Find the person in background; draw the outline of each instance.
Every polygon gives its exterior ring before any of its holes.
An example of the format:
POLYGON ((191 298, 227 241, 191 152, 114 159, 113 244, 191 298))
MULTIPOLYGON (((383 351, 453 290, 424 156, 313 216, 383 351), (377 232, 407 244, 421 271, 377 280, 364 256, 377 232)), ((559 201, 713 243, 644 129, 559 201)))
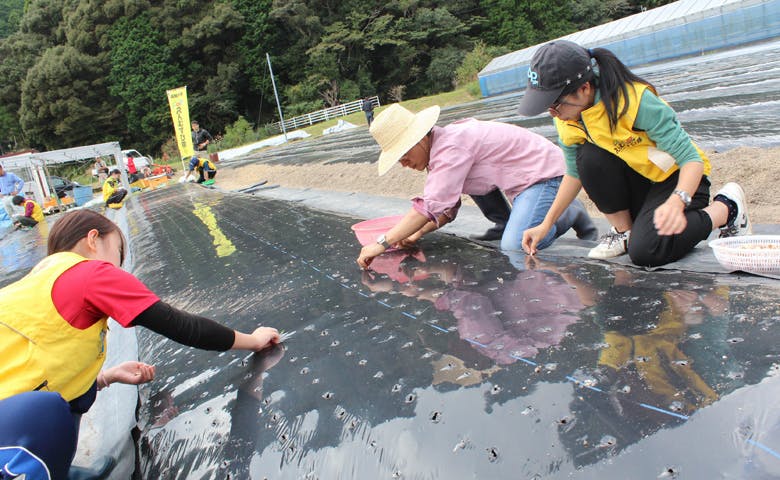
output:
POLYGON ((107 206, 114 204, 120 204, 124 199, 128 191, 121 187, 120 180, 121 173, 119 169, 113 169, 110 173, 110 175, 104 183, 102 191, 105 204, 107 206))
POLYGON ((22 207, 24 211, 23 215, 19 215, 15 216, 14 221, 19 223, 19 225, 24 226, 31 227, 36 225, 40 222, 44 221, 44 216, 43 211, 39 204, 33 200, 27 199, 19 195, 15 195, 12 200, 13 204, 16 206, 22 207))
POLYGON ((138 175, 138 171, 132 156, 128 155, 126 159, 128 176, 129 176, 129 182, 132 183, 136 181, 140 176, 138 175))
POLYGON ((207 152, 207 145, 214 140, 211 134, 207 130, 200 128, 198 121, 194 120, 191 122, 192 134, 192 140, 193 146, 196 152, 207 152))
MULTIPOLYGON (((564 171, 563 155, 558 147, 545 138, 519 126, 496 122, 488 122, 467 118, 444 127, 435 126, 440 110, 436 105, 415 114, 396 103, 383 110, 369 130, 381 148, 378 169, 381 176, 399 161, 403 167, 428 172, 423 195, 412 200, 413 206, 402 220, 372 244, 367 245, 361 250, 357 263, 363 268, 392 245, 411 246, 424 235, 454 220, 459 210, 461 193, 483 195, 500 188, 512 200, 513 208, 501 240, 501 250, 520 250, 523 231, 542 222, 557 191, 564 171)), ((597 231, 581 202, 575 201, 564 213, 540 243, 541 248, 545 248, 572 227, 580 238, 595 239, 597 231)))
POLYGON ((217 171, 215 164, 207 157, 207 146, 214 140, 211 134, 207 130, 200 128, 198 121, 194 120, 191 122, 192 132, 192 142, 195 150, 195 154, 190 160, 188 173, 190 174, 197 169, 199 176, 197 183, 208 185, 213 184, 217 171))
POLYGON ((361 110, 364 112, 367 122, 368 126, 370 127, 373 121, 374 117, 374 106, 372 101, 370 97, 367 97, 363 99, 361 110))
POLYGON ((520 114, 531 116, 547 111, 553 118, 566 161, 566 172, 555 199, 543 221, 523 234, 523 247, 528 254, 536 253, 548 233, 582 188, 611 224, 611 229, 589 253, 592 258, 609 258, 628 253, 633 263, 639 266, 660 266, 680 259, 716 229, 721 229, 721 237, 751 233, 744 192, 737 183, 727 183, 709 203, 711 164, 705 153, 696 146, 682 127, 673 109, 660 98, 651 84, 633 73, 610 51, 602 48, 588 49, 570 41, 558 40, 540 47, 532 58, 529 71, 529 85, 520 105, 520 114))
POLYGON ((214 182, 214 178, 218 172, 215 165, 209 158, 200 158, 197 156, 193 156, 190 161, 189 166, 188 175, 197 170, 199 177, 196 182, 206 185, 212 185, 214 182))
POLYGON ((94 164, 94 168, 98 177, 98 182, 102 185, 107 178, 109 173, 109 170, 106 164, 101 157, 97 157, 94 164))
POLYGON ((48 255, 26 276, 0 290, 0 356, 4 359, 0 364, 0 479, 7 472, 32 478, 65 479, 76 449, 80 416, 90 408, 98 391, 116 381, 136 384, 151 380, 154 375, 154 367, 136 362, 101 372, 106 353, 107 318, 111 317, 123 327, 142 326, 179 343, 201 349, 218 351, 237 350, 259 351, 279 343, 279 334, 275 328, 259 327, 250 334, 239 332, 209 319, 179 310, 162 301, 134 276, 120 268, 125 258, 126 240, 116 224, 95 211, 83 209, 66 213, 55 223, 48 238, 48 255), (49 472, 50 477, 34 475, 49 472))
POLYGON ((14 173, 5 171, 3 165, 0 163, 0 198, 6 213, 11 221, 14 217, 14 213, 12 200, 14 196, 20 193, 23 193, 24 187, 24 181, 16 175, 14 173))

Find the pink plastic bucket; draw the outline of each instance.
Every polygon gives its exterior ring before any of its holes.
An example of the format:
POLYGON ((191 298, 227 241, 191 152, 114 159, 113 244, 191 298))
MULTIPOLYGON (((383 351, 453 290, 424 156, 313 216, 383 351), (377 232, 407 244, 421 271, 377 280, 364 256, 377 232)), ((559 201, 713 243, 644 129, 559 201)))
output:
POLYGON ((378 237, 385 233, 399 222, 404 216, 402 215, 382 217, 364 221, 355 224, 351 227, 357 237, 358 241, 364 246, 375 242, 378 237))

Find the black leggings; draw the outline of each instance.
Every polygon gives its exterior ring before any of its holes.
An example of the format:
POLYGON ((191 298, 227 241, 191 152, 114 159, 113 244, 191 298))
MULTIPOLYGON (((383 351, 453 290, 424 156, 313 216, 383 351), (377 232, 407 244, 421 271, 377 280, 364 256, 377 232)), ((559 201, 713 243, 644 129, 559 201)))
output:
POLYGON ((37 225, 38 221, 30 217, 29 217, 21 216, 23 217, 18 217, 17 220, 20 224, 24 226, 31 227, 37 225))
POLYGON ((678 235, 658 236, 653 221, 654 211, 672 195, 677 185, 679 171, 660 183, 650 181, 629 167, 622 159, 599 147, 589 143, 578 146, 576 162, 581 182, 587 194, 601 212, 608 214, 628 210, 633 222, 628 248, 628 253, 634 265, 651 267, 659 266, 678 260, 688 253, 701 241, 708 237, 713 228, 711 218, 702 209, 709 205, 709 180, 704 175, 692 198, 692 202, 685 210, 687 225, 684 231, 678 235))
POLYGON ((115 192, 105 201, 107 207, 110 204, 121 203, 127 194, 127 191, 122 188, 115 190, 115 192))

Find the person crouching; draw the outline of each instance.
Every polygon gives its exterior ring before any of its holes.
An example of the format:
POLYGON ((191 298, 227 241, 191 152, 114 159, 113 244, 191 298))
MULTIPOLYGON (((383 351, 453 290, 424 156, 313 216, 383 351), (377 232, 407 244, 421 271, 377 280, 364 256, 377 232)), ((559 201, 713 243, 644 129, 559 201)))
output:
POLYGON ((31 227, 36 225, 40 222, 44 221, 44 215, 41 206, 36 202, 19 195, 15 195, 12 200, 13 205, 24 208, 24 212, 23 215, 16 215, 13 222, 21 226, 31 227))
POLYGON ((107 179, 104 183, 102 193, 103 191, 103 196, 106 206, 113 204, 118 204, 122 202, 127 194, 127 190, 126 190, 120 186, 120 177, 121 173, 119 169, 113 169, 107 179))

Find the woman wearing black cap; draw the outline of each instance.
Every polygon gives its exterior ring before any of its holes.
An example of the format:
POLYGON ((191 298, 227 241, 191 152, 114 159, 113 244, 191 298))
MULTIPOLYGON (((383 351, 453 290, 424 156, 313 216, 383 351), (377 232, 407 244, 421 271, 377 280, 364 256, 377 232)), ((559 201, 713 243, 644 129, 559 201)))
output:
POLYGON ((612 226, 611 230, 588 255, 593 258, 609 258, 628 253, 633 263, 642 266, 660 266, 680 259, 718 227, 723 237, 751 232, 743 189, 736 183, 727 183, 709 204, 709 177, 711 166, 708 158, 691 140, 680 124, 673 109, 657 96, 655 88, 648 82, 634 74, 610 51, 602 48, 588 49, 569 41, 559 40, 543 45, 533 56, 529 69, 529 85, 519 107, 522 115, 537 115, 546 110, 554 119, 566 160, 566 172, 554 202, 542 224, 524 232, 523 247, 529 254, 536 253, 538 240, 545 236, 550 227, 583 188, 612 226))

